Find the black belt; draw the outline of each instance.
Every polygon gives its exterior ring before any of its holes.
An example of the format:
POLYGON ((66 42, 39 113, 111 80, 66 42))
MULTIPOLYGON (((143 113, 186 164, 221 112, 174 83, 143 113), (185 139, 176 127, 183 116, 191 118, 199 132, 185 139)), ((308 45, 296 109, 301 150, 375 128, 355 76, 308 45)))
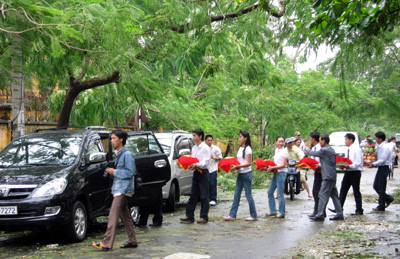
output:
POLYGON ((388 168, 390 166, 386 165, 382 165, 384 166, 378 166, 378 168, 388 168))
POLYGON ((361 170, 347 170, 344 172, 351 172, 349 173, 356 172, 361 172, 361 170))

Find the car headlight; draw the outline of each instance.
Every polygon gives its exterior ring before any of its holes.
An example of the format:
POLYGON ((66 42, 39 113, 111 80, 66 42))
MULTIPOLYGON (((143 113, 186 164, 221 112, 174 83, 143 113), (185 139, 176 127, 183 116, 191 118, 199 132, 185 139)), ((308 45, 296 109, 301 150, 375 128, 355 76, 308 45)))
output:
POLYGON ((61 193, 64 191, 67 185, 67 180, 63 178, 60 178, 53 180, 45 184, 38 189, 37 190, 37 191, 31 196, 36 198, 39 197, 43 197, 50 196, 61 193))

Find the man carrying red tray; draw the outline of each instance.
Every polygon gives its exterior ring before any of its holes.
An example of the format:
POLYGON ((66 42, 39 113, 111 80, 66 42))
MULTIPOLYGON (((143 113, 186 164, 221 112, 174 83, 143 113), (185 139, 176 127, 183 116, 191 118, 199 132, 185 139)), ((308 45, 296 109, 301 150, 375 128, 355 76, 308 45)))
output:
POLYGON ((191 193, 186 209, 186 217, 179 219, 183 222, 190 223, 194 223, 194 212, 196 207, 196 203, 200 200, 201 206, 200 214, 200 218, 196 223, 203 224, 208 223, 209 201, 209 173, 208 169, 209 163, 211 159, 211 151, 209 146, 203 142, 204 140, 204 134, 203 130, 199 129, 192 130, 193 140, 196 145, 192 147, 191 155, 197 158, 199 162, 191 164, 189 167, 190 170, 194 170, 192 182, 192 186, 191 193))
MULTIPOLYGON (((351 160, 351 164, 347 164, 343 167, 346 168, 344 175, 341 185, 340 193, 339 197, 342 208, 343 208, 348 192, 352 185, 356 205, 356 209, 354 215, 363 215, 362 200, 362 196, 360 190, 360 185, 361 173, 363 169, 363 154, 361 149, 357 143, 354 143, 355 139, 355 135, 348 132, 345 136, 345 144, 348 148, 347 153, 345 157, 351 160)), ((336 212, 335 210, 329 209, 334 212, 336 212)))

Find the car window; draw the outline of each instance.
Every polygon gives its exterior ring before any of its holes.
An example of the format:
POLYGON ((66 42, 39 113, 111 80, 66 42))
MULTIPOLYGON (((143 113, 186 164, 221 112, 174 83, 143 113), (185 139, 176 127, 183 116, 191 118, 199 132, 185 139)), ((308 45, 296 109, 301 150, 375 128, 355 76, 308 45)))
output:
POLYGON ((81 138, 75 137, 68 138, 55 139, 37 138, 22 139, 11 142, 0 154, 0 164, 3 166, 9 166, 50 165, 67 165, 73 163, 78 155, 81 142, 81 138))
POLYGON ((176 156, 174 157, 179 157, 180 155, 189 154, 190 154, 191 148, 190 140, 186 138, 179 138, 181 139, 177 139, 176 146, 176 151, 174 155, 176 156))
POLYGON ((159 145, 154 137, 155 136, 150 135, 148 136, 149 144, 149 150, 150 154, 156 154, 163 153, 159 145))
POLYGON ((88 160, 91 154, 99 152, 103 152, 103 149, 101 143, 99 139, 95 139, 90 142, 88 150, 86 154, 88 160))

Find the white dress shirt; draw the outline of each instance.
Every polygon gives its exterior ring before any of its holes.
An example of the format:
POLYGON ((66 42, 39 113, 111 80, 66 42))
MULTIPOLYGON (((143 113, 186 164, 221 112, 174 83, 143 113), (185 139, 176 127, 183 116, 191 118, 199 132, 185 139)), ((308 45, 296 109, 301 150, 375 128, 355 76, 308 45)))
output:
MULTIPOLYGON (((311 150, 315 152, 320 150, 321 148, 320 144, 318 142, 318 144, 314 146, 311 150)), ((320 159, 319 157, 312 156, 310 157, 314 159, 319 163, 320 163, 320 159)))
POLYGON ((383 166, 390 165, 392 161, 391 156, 391 152, 389 148, 390 147, 386 145, 385 142, 382 142, 381 144, 377 146, 377 153, 378 161, 371 163, 375 166, 383 166))
POLYGON ((347 157, 347 153, 346 155, 347 159, 348 158, 353 162, 351 163, 353 164, 349 165, 349 169, 358 171, 362 171, 363 169, 363 153, 361 149, 358 144, 354 143, 349 147, 349 156, 347 157))
POLYGON ((193 146, 191 153, 193 157, 194 156, 195 157, 200 161, 195 165, 199 168, 204 169, 208 169, 209 163, 211 159, 211 154, 210 147, 206 144, 203 142, 200 143, 202 144, 193 146))
MULTIPOLYGON (((222 159, 222 155, 221 150, 218 146, 212 144, 210 148, 211 152, 211 156, 214 157, 220 157, 218 158, 222 159)), ((219 161, 211 158, 209 165, 209 172, 211 173, 217 171, 218 167, 218 165, 219 161)))

